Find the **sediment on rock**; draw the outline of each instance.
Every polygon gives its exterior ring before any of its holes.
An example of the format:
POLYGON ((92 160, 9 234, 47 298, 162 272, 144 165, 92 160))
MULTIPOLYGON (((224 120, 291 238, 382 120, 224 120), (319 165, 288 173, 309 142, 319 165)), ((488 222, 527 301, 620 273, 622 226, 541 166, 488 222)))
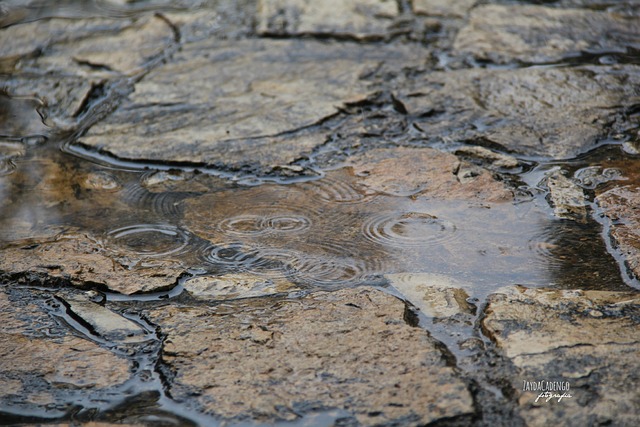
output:
MULTIPOLYGON (((607 423, 618 425, 635 425, 640 419, 635 409, 640 403, 636 385, 640 379, 636 354, 640 349, 640 301, 638 292, 568 291, 514 287, 497 292, 489 298, 482 322, 483 330, 519 371, 518 375, 508 379, 518 397, 519 413, 528 425, 540 426, 571 419, 580 424, 607 423), (569 385, 568 393, 571 397, 548 399, 544 397, 537 399, 539 393, 524 386, 525 382, 558 382, 569 385)), ((550 390, 552 394, 563 395, 563 390, 550 390)))
POLYGON ((403 320, 404 304, 395 298, 370 288, 357 288, 328 293, 317 293, 298 300, 258 300, 207 308, 167 306, 151 311, 149 315, 165 337, 162 361, 171 372, 170 391, 177 401, 192 401, 205 412, 230 420, 249 417, 265 423, 280 419, 294 420, 306 412, 322 408, 341 408, 365 425, 396 422, 420 424, 472 416, 474 412, 471 396, 465 384, 445 362, 435 341, 423 330, 409 326, 403 320), (193 390, 200 390, 194 399, 193 390))

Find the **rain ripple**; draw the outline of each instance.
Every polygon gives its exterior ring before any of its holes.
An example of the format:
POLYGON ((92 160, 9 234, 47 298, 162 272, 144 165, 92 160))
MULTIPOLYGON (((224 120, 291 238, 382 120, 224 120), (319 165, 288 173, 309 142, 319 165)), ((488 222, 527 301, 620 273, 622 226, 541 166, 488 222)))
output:
POLYGON ((107 233, 107 244, 112 248, 119 247, 131 252, 137 256, 148 257, 162 257, 170 255, 175 255, 185 251, 189 243, 190 237, 186 232, 174 226, 166 224, 136 224, 112 230, 107 233))
POLYGON ((424 212, 407 212, 403 213, 388 213, 374 216, 366 220, 362 228, 364 236, 371 241, 382 245, 402 248, 407 247, 427 247, 440 244, 456 237, 457 226, 450 221, 424 212))

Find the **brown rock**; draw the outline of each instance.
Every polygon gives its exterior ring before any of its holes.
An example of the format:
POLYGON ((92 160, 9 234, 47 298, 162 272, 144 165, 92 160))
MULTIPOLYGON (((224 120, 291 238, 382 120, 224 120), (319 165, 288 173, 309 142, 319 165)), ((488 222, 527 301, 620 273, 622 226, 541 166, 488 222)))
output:
POLYGON ((352 159, 351 163, 355 174, 362 177, 362 183, 372 191, 395 196, 403 196, 418 195, 441 199, 480 199, 486 201, 507 201, 512 199, 512 193, 500 182, 494 179, 489 171, 479 168, 473 168, 472 176, 465 175, 471 165, 461 161, 454 155, 427 148, 422 149, 397 147, 395 148, 370 150, 352 159))
POLYGON ((210 276, 203 276, 197 277, 187 280, 184 284, 184 288, 192 295, 200 299, 213 300, 220 300, 255 297, 259 297, 289 292, 300 289, 299 287, 285 279, 277 277, 273 279, 267 277, 244 273, 238 273, 236 274, 228 274, 216 277, 210 276))
POLYGON ((587 9, 566 9, 529 5, 483 5, 472 10, 468 25, 459 32, 453 47, 457 53, 467 53, 481 59, 506 62, 515 60, 532 63, 557 61, 570 56, 575 56, 587 51, 611 51, 618 52, 626 46, 635 46, 640 40, 640 34, 637 18, 624 19, 613 14, 587 9))
POLYGON ((67 389, 90 388, 96 397, 103 390, 117 386, 129 379, 130 363, 90 341, 78 337, 59 327, 55 320, 34 303, 13 302, 6 293, 0 293, 0 382, 9 385, 0 392, 0 401, 1 405, 31 405, 45 407, 52 404, 75 403, 69 395, 59 392, 67 389))
POLYGON ((477 2, 477 0, 413 0, 413 9, 416 14, 438 16, 447 16, 462 17, 466 16, 469 11, 477 2))
POLYGON ((396 289, 409 301, 423 312, 426 316, 438 318, 449 317, 462 313, 471 314, 473 309, 467 301, 469 295, 463 287, 469 287, 469 285, 444 275, 425 273, 399 273, 385 275, 392 286, 396 289))
POLYGON ((0 274, 9 277, 19 277, 25 275, 38 275, 45 281, 52 278, 69 282, 73 285, 84 287, 91 285, 103 286, 112 291, 127 294, 165 290, 173 287, 184 270, 180 263, 167 259, 162 260, 142 257, 125 249, 121 249, 117 252, 112 249, 106 249, 100 241, 86 235, 64 235, 54 240, 24 247, 12 247, 3 251, 3 256, 0 260, 0 274))
POLYGON ((381 61, 391 61, 412 57, 408 49, 364 46, 350 43, 333 44, 307 40, 248 40, 232 41, 206 40, 201 42, 186 44, 181 51, 175 54, 171 62, 153 71, 138 84, 130 99, 104 121, 91 128, 79 143, 95 150, 102 150, 121 158, 200 163, 238 167, 248 164, 268 168, 289 163, 325 141, 320 137, 295 132, 336 114, 343 104, 364 99, 370 93, 360 74, 373 68, 381 61))
POLYGON ((616 66, 614 67, 532 68, 516 70, 464 70, 452 72, 430 73, 406 86, 397 95, 410 114, 420 117, 417 122, 427 138, 464 141, 524 154, 562 158, 570 157, 593 148, 600 137, 624 128, 627 119, 623 115, 626 108, 638 102, 638 95, 630 90, 636 82, 640 83, 640 68, 633 66, 616 66))
POLYGON ((446 418, 458 418, 473 414, 472 399, 465 385, 446 364, 434 341, 423 330, 409 326, 403 322, 404 303, 370 287, 310 295, 300 300, 260 300, 227 304, 223 306, 194 308, 167 306, 150 312, 151 318, 167 337, 164 344, 163 361, 173 372, 171 392, 174 399, 196 401, 202 410, 231 420, 247 417, 264 422, 272 422, 277 419, 293 419, 313 408, 342 408, 366 425, 396 422, 423 424, 446 418), (193 390, 201 391, 194 398, 193 390))
POLYGON ((640 190, 636 185, 615 187, 601 194, 596 198, 596 202, 604 214, 611 222, 609 229, 609 234, 613 241, 614 245, 623 256, 625 265, 631 274, 636 277, 640 277, 640 217, 639 213, 640 205, 640 190))
MULTIPOLYGON (((519 412, 529 426, 539 426, 571 420, 577 424, 609 423, 615 425, 633 425, 640 421, 640 417, 635 409, 640 403, 640 396, 636 384, 640 379, 637 353, 640 349, 640 330, 638 323, 640 311, 640 299, 638 292, 566 291, 515 287, 499 292, 490 297, 482 324, 484 331, 498 346, 517 368, 517 374, 510 381, 518 396, 519 412), (546 399, 544 395, 538 400, 539 391, 528 389, 524 383, 538 381, 568 383, 570 397, 546 399)), ((562 395, 563 391, 554 391, 550 394, 562 395)))
POLYGON ((580 222, 586 222, 588 218, 587 209, 588 202, 584 193, 583 189, 572 180, 563 175, 561 171, 556 171, 547 178, 547 183, 549 190, 551 202, 554 208, 554 213, 558 218, 571 219, 580 222))
POLYGON ((370 38, 379 38, 387 35, 392 18, 398 16, 398 4, 392 0, 327 0, 320 2, 309 0, 259 0, 259 19, 258 30, 259 34, 298 35, 306 35, 310 34, 334 36, 350 36, 361 39, 370 38))

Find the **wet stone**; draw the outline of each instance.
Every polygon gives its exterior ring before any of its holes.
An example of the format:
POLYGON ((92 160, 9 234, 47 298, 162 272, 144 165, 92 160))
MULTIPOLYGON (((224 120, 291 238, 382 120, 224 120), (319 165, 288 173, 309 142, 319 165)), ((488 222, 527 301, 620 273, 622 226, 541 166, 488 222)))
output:
POLYGON ((441 16, 445 16, 462 17, 466 16, 469 11, 479 0, 413 0, 413 9, 415 13, 420 15, 441 16))
POLYGON ((625 115, 625 110, 638 103, 638 95, 633 88, 640 82, 640 68, 635 66, 593 67, 586 66, 571 68, 530 68, 515 70, 464 70, 428 74, 413 81, 396 95, 413 117, 426 138, 459 141, 521 154, 559 158, 569 158, 595 147, 598 141, 633 125, 635 119, 625 115))
POLYGON ((389 27, 393 23, 392 19, 398 15, 398 3, 392 0, 327 0, 320 2, 309 0, 259 0, 259 16, 258 33, 262 35, 324 35, 334 37, 348 36, 360 39, 385 37, 390 31, 389 27))
POLYGON ((582 188, 572 180, 568 178, 560 171, 554 171, 547 179, 547 185, 549 189, 550 201, 554 209, 554 214, 559 218, 575 220, 579 222, 586 222, 588 217, 587 212, 588 201, 582 188))
POLYGON ((399 423, 424 424, 443 419, 464 420, 474 412, 471 396, 464 383, 445 362, 436 344, 424 330, 407 325, 403 320, 405 305, 396 298, 370 288, 357 288, 328 293, 317 293, 298 300, 246 300, 215 307, 183 307, 172 305, 153 310, 148 314, 165 337, 162 361, 171 373, 170 393, 179 402, 190 402, 209 414, 235 421, 249 417, 259 422, 272 422, 279 419, 292 420, 307 412, 322 408, 341 408, 364 425, 399 423))
POLYGON ((487 170, 478 168, 458 159, 455 155, 427 148, 411 148, 397 147, 386 149, 374 149, 353 157, 350 162, 356 176, 361 177, 364 186, 375 192, 396 196, 421 196, 448 200, 455 199, 478 199, 486 201, 508 201, 512 199, 512 193, 487 170), (471 172, 470 176, 464 172, 471 172))
POLYGON ((426 316, 438 318, 449 317, 461 314, 472 314, 472 307, 467 301, 469 295, 463 287, 469 287, 469 285, 444 275, 427 273, 399 273, 385 275, 392 286, 396 289, 409 301, 423 312, 426 316))
POLYGON ((626 269, 633 277, 640 278, 640 215, 638 214, 640 207, 640 190, 635 186, 620 186, 609 190, 597 196, 596 201, 602 212, 610 222, 609 230, 609 234, 614 246, 622 255, 626 269))
POLYGON ((113 343, 124 344, 139 343, 150 340, 150 336, 145 333, 144 329, 132 321, 108 309, 101 305, 81 297, 68 297, 64 298, 58 297, 67 307, 68 311, 73 315, 89 326, 91 332, 96 334, 103 339, 113 343))
POLYGON ((235 274, 231 273, 216 277, 210 276, 195 277, 184 282, 184 289, 196 298, 210 300, 222 300, 243 298, 260 297, 290 292, 300 290, 300 287, 283 278, 272 278, 245 273, 239 273, 235 274))
POLYGON ((480 59, 501 62, 518 61, 528 63, 552 62, 587 52, 619 52, 629 48, 636 48, 640 42, 640 34, 638 17, 625 18, 613 13, 584 9, 566 9, 529 5, 483 5, 473 9, 470 16, 469 24, 459 32, 454 44, 455 51, 459 54, 470 54, 480 59))
POLYGON ((75 391, 81 389, 91 389, 91 398, 99 401, 101 394, 122 384, 130 378, 130 362, 100 347, 93 342, 75 336, 69 330, 60 327, 51 315, 47 313, 40 304, 43 300, 31 297, 28 303, 23 295, 22 300, 15 300, 4 287, 0 293, 0 382, 4 385, 0 391, 0 411, 20 412, 26 409, 35 410, 55 409, 62 410, 78 403, 75 391))
POLYGON ((295 132, 337 114, 340 107, 346 103, 361 101, 369 95, 368 84, 361 79, 362 74, 375 68, 379 61, 393 61, 411 58, 410 49, 360 45, 353 43, 326 43, 310 40, 252 40, 228 41, 207 40, 188 44, 175 54, 171 62, 154 70, 136 85, 134 93, 108 118, 93 127, 78 141, 81 145, 127 159, 199 163, 238 168, 248 164, 260 168, 269 168, 290 163, 324 142, 323 138, 301 135, 298 139, 295 132))
POLYGON ((111 291, 127 294, 165 290, 174 287, 180 275, 184 273, 184 269, 179 262, 168 259, 149 259, 121 248, 116 251, 107 249, 98 239, 81 234, 75 235, 64 235, 52 240, 21 247, 11 247, 3 250, 3 256, 0 260, 0 276, 23 280, 59 283, 69 283, 75 286, 105 288, 111 291))
MULTIPOLYGON (((572 420, 579 424, 590 424, 635 425, 640 419, 635 409, 640 403, 637 384, 640 379, 637 353, 640 349, 640 300, 638 292, 569 291, 515 287, 500 291, 490 297, 481 327, 517 368, 517 374, 509 379, 518 399, 518 412, 528 425, 540 426, 572 420), (547 399, 543 397, 536 402, 539 392, 526 389, 524 382, 544 381, 569 383, 571 397, 547 399)), ((563 391, 551 393, 561 395, 563 391)))

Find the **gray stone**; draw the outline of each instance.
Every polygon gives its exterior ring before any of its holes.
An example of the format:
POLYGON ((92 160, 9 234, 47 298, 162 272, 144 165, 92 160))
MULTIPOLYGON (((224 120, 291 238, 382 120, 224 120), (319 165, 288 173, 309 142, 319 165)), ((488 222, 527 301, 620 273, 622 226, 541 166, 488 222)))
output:
POLYGON ((107 152, 120 158, 199 163, 237 167, 256 165, 268 168, 289 163, 322 144, 324 140, 315 135, 294 132, 336 115, 343 104, 364 100, 373 89, 367 89, 370 84, 361 79, 362 74, 373 69, 381 61, 393 61, 411 57, 408 49, 366 46, 349 43, 324 43, 308 40, 243 40, 235 42, 208 40, 185 45, 182 50, 174 55, 172 62, 156 69, 137 85, 129 100, 104 121, 92 127, 78 143, 94 150, 107 152))
POLYGON ((373 38, 380 38, 387 35, 390 31, 389 27, 398 13, 398 3, 392 0, 326 0, 321 2, 310 0, 259 0, 259 14, 258 33, 264 35, 325 35, 334 37, 349 36, 360 39, 373 38))
POLYGON ((627 47, 637 47, 640 42, 640 28, 637 17, 625 19, 615 14, 585 9, 566 9, 529 5, 484 5, 473 9, 467 26, 460 30, 454 44, 455 52, 459 54, 470 54, 480 59, 501 62, 518 60, 524 62, 535 63, 556 61, 588 51, 611 52, 619 52, 627 47))
POLYGON ((593 148, 599 139, 631 125, 624 115, 625 109, 637 103, 639 98, 634 88, 640 81, 640 68, 633 66, 554 68, 533 68, 514 70, 466 70, 427 74, 402 88, 397 95, 410 114, 418 117, 417 122, 424 135, 428 138, 471 142, 523 154, 559 158, 570 157, 593 148))
MULTIPOLYGON (((489 299, 481 327, 517 369, 517 374, 509 378, 518 400, 518 412, 528 425, 540 426, 572 420, 577 425, 600 423, 627 426, 636 425, 640 420, 636 409, 640 403, 637 383, 640 379, 637 353, 640 349, 640 300, 638 292, 568 291, 514 287, 494 294, 489 299), (568 397, 562 398, 557 396, 548 400, 544 395, 538 399, 540 391, 527 390, 523 382, 545 381, 569 383, 568 397)), ((563 395, 561 391, 550 394, 563 395)))
POLYGON ((200 410, 231 420, 249 417, 259 422, 273 422, 279 419, 293 420, 312 408, 338 408, 344 410, 364 425, 400 423, 425 424, 444 419, 464 420, 474 412, 471 396, 465 384, 446 363, 435 341, 423 330, 409 326, 403 321, 404 303, 371 287, 341 290, 334 293, 317 293, 298 300, 245 300, 212 307, 181 307, 173 304, 152 311, 148 314, 165 336, 162 360, 174 374, 169 388, 174 400, 196 402, 200 410))

